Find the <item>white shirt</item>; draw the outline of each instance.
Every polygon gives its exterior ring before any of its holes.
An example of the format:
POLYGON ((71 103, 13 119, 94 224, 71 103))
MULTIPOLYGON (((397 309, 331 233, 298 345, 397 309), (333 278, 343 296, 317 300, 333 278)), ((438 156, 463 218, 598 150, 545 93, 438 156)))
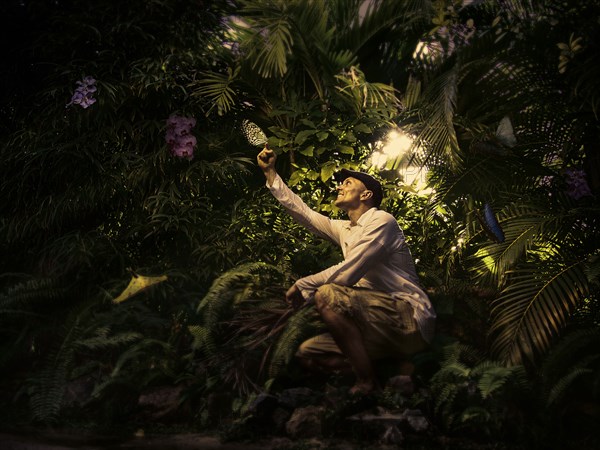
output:
POLYGON ((362 287, 389 293, 395 299, 408 301, 411 305, 422 336, 427 342, 431 342, 434 332, 435 312, 427 295, 420 287, 411 253, 402 231, 394 217, 390 214, 374 207, 363 214, 358 220, 356 225, 352 226, 349 220, 339 220, 331 219, 310 209, 300 198, 288 188, 278 174, 272 186, 266 185, 274 196, 294 219, 315 234, 338 244, 341 248, 344 257, 343 261, 318 273, 300 279, 295 283, 304 298, 308 300, 312 298, 318 287, 331 283, 347 286, 362 287))

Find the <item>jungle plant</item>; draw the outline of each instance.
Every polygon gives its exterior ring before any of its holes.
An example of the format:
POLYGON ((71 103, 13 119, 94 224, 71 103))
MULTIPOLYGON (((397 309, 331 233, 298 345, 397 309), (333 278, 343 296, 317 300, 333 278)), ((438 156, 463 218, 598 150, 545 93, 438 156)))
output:
POLYGON ((431 379, 431 391, 435 413, 446 430, 454 432, 468 430, 469 434, 475 435, 480 434, 500 438, 512 434, 507 431, 522 433, 520 416, 532 393, 524 367, 515 365, 507 367, 496 361, 487 359, 479 352, 465 344, 455 343, 444 347, 440 370, 431 379))
POLYGON ((198 307, 201 324, 188 327, 194 339, 192 346, 198 359, 206 373, 206 390, 234 388, 242 398, 264 389, 286 369, 300 343, 315 331, 315 316, 311 308, 304 308, 296 312, 284 303, 285 287, 289 282, 289 275, 274 266, 259 262, 244 264, 225 273, 216 279, 198 307))
POLYGON ((399 107, 396 91, 389 84, 373 81, 375 70, 366 75, 361 66, 363 61, 372 68, 375 58, 380 62, 386 51, 394 52, 400 35, 415 36, 414 26, 422 17, 418 2, 372 2, 362 17, 359 12, 363 2, 356 0, 339 0, 328 2, 270 0, 266 1, 243 0, 237 14, 236 24, 232 24, 231 49, 223 55, 229 62, 227 70, 213 71, 194 84, 194 93, 213 102, 218 107, 212 111, 227 116, 249 117, 268 133, 270 146, 283 155, 280 161, 282 175, 301 192, 310 195, 313 204, 324 211, 330 211, 331 191, 329 184, 334 171, 343 166, 355 167, 369 155, 368 144, 377 137, 376 131, 391 123, 399 107))
MULTIPOLYGON (((2 358, 3 377, 28 378, 19 400, 31 400, 32 416, 41 421, 57 420, 66 383, 74 376, 95 373, 96 399, 107 398, 118 384, 132 384, 138 389, 173 376, 172 370, 186 372, 186 365, 172 363, 185 340, 182 331, 193 311, 190 298, 205 291, 216 274, 230 266, 235 240, 222 231, 229 226, 231 207, 242 191, 250 159, 230 151, 224 143, 232 139, 229 125, 221 120, 218 126, 203 120, 185 131, 169 117, 202 117, 204 102, 190 99, 185 87, 198 71, 216 63, 210 49, 222 44, 222 22, 230 5, 218 1, 192 5, 180 0, 128 2, 105 0, 92 3, 35 0, 30 2, 12 2, 7 15, 1 13, 2 28, 16 29, 6 63, 22 76, 1 72, 3 90, 9 78, 13 92, 2 92, 0 150, 1 165, 5 168, 0 183, 0 194, 4 200, 0 208, 0 274, 2 358), (152 303, 136 310, 139 315, 123 313, 140 298, 116 308, 109 300, 130 277, 132 270, 150 274, 168 274, 172 282, 158 289, 152 303), (194 153, 180 151, 189 144, 194 153), (13 20, 21 26, 6 25, 13 20)), ((3 388, 2 397, 15 395, 3 388)))
POLYGON ((511 1, 501 7, 490 2, 462 5, 455 2, 437 2, 436 26, 423 39, 414 62, 415 71, 402 98, 406 108, 399 116, 399 125, 415 137, 415 160, 429 168, 430 185, 435 191, 423 217, 424 234, 437 240, 438 223, 447 223, 439 262, 447 279, 459 275, 471 279, 483 291, 496 291, 491 311, 490 347, 497 358, 515 364, 537 364, 569 322, 571 316, 595 291, 585 274, 598 251, 598 210, 594 203, 593 180, 597 178, 596 144, 589 140, 600 129, 591 102, 575 94, 580 83, 590 82, 579 70, 595 71, 595 64, 587 56, 596 46, 592 37, 597 31, 597 24, 589 21, 600 6, 594 1, 581 10, 575 4, 566 15, 563 2, 546 2, 534 5, 527 2, 511 1), (557 65, 561 44, 573 28, 586 30, 586 47, 577 48, 562 75, 557 65), (549 35, 556 44, 548 47, 549 35), (568 75, 570 68, 581 76, 568 75), (573 172, 583 184, 572 179, 573 172))
POLYGON ((600 338, 600 330, 595 326, 572 330, 562 339, 558 343, 546 357, 540 369, 541 391, 541 397, 545 403, 544 407, 549 414, 545 415, 545 421, 553 431, 552 436, 558 438, 574 435, 584 437, 594 436, 598 439, 597 428, 595 427, 600 409, 600 354, 598 345, 600 338))

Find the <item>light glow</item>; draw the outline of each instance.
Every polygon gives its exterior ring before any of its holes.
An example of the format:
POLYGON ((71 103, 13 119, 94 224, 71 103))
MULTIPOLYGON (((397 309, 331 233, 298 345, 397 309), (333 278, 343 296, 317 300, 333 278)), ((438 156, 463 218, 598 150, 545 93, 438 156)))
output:
POLYGON ((374 146, 374 151, 371 155, 370 164, 380 170, 393 167, 397 168, 398 177, 402 179, 404 184, 416 187, 420 194, 428 194, 433 190, 426 188, 426 178, 427 172, 426 168, 410 164, 410 156, 416 153, 422 153, 422 149, 415 145, 413 136, 398 129, 389 132, 383 141, 377 141, 374 146))

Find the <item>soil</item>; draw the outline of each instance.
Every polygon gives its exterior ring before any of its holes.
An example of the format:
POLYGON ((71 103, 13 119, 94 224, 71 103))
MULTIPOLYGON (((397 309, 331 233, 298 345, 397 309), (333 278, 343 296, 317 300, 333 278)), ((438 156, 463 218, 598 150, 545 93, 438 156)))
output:
POLYGON ((273 439, 267 442, 259 442, 250 444, 240 443, 221 443, 217 437, 191 433, 187 434, 163 435, 123 438, 113 438, 102 436, 89 436, 50 432, 26 435, 20 434, 0 433, 0 449, 5 450, 63 450, 78 449, 82 450, 103 449, 123 449, 190 450, 194 449, 211 450, 256 450, 273 449, 287 445, 281 440, 273 439))

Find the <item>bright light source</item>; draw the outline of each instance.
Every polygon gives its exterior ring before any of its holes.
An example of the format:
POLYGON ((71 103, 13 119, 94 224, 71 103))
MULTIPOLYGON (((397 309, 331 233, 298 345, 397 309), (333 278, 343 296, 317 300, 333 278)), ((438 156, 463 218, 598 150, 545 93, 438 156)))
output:
POLYGON ((401 157, 403 155, 411 148, 413 141, 410 137, 403 133, 392 132, 388 135, 387 144, 383 147, 382 152, 387 155, 388 159, 401 157))
POLYGON ((371 163, 372 165, 378 167, 376 168, 382 169, 386 164, 388 157, 384 154, 380 152, 374 152, 371 156, 371 163))
POLYGON ((371 165, 381 170, 385 168, 389 161, 394 161, 394 165, 398 170, 398 176, 402 179, 404 184, 415 186, 421 193, 429 193, 430 189, 426 189, 426 176, 427 172, 426 168, 408 164, 408 158, 404 158, 411 150, 415 152, 423 152, 418 146, 415 148, 413 137, 399 129, 396 129, 389 132, 383 141, 377 141, 374 146, 374 151, 370 158, 371 165))

